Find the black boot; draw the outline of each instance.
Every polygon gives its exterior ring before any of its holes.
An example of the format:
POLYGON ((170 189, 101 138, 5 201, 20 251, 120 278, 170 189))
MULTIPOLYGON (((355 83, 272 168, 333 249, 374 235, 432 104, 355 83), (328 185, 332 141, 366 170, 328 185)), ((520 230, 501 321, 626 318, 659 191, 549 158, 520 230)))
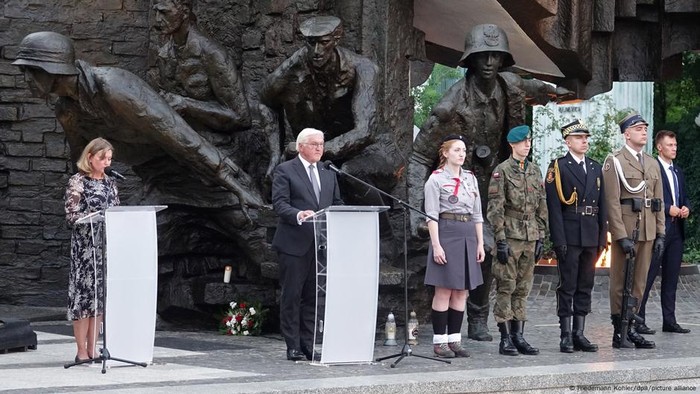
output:
POLYGON ((503 323, 498 323, 499 330, 501 334, 501 340, 499 344, 499 353, 503 355, 516 356, 518 355, 518 350, 514 345, 511 338, 510 327, 510 321, 507 321, 503 323))
POLYGON ((574 353, 574 346, 572 340, 571 322, 572 320, 571 316, 564 316, 566 317, 559 316, 560 332, 560 352, 569 353, 574 353))
POLYGON ((621 317, 618 313, 614 315, 611 315, 611 319, 614 329, 612 341, 612 348, 633 348, 634 344, 626 340, 626 333, 624 342, 621 333, 621 317))
POLYGON ((585 316, 574 316, 573 321, 573 330, 572 337, 574 350, 578 351, 591 352, 597 352, 599 347, 595 344, 593 344, 584 336, 583 332, 585 327, 585 316))
POLYGON ((468 299, 467 306, 468 334, 468 338, 478 341, 492 341, 493 337, 489 334, 488 329, 487 322, 489 311, 489 305, 482 306, 478 306, 472 303, 471 304, 468 299))
POLYGON ((651 349, 655 348, 655 342, 646 340, 643 336, 636 332, 636 324, 630 324, 628 331, 628 337, 631 342, 634 343, 634 346, 639 349, 651 349))
POLYGON ((513 343, 519 352, 526 355, 535 355, 539 354, 539 349, 533 347, 525 340, 523 336, 524 328, 524 321, 512 320, 511 323, 511 336, 513 343))

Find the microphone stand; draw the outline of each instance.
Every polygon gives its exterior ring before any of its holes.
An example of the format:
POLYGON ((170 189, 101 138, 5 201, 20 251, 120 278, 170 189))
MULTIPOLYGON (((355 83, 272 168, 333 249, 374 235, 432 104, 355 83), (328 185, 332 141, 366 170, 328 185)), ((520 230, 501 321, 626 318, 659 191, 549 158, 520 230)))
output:
POLYGON ((325 161, 324 167, 333 171, 340 175, 344 175, 353 180, 393 200, 402 206, 403 216, 403 246, 404 264, 403 268, 404 302, 405 321, 404 340, 404 344, 400 353, 399 353, 375 359, 378 362, 384 360, 398 357, 398 359, 391 364, 391 368, 395 368, 400 361, 407 357, 412 356, 435 361, 451 364, 451 361, 429 356, 419 355, 414 353, 409 342, 408 323, 409 319, 408 302, 408 285, 407 281, 408 271, 407 243, 408 223, 408 209, 437 222, 439 220, 414 207, 397 197, 385 192, 378 188, 338 168, 329 161, 325 161))

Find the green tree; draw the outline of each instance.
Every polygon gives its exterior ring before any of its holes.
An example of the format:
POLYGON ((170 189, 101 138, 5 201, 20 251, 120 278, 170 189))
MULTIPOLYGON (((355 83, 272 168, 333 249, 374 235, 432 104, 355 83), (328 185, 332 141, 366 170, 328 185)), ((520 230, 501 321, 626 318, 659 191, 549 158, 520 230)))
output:
POLYGON ((438 64, 435 64, 432 73, 426 82, 419 86, 413 88, 411 93, 414 98, 414 125, 421 127, 427 120, 433 107, 442 97, 449 88, 463 76, 463 72, 457 68, 453 68, 438 64))

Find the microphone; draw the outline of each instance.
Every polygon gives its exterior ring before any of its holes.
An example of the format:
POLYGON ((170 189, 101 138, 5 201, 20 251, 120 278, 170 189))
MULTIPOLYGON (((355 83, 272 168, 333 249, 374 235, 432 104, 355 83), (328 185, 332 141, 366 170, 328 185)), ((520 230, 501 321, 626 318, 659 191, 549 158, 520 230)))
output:
POLYGON ((330 160, 326 160, 323 165, 325 169, 329 169, 339 174, 343 174, 343 171, 335 166, 330 160))
POLYGON ((126 178, 121 174, 115 170, 110 167, 106 167, 108 168, 105 168, 105 174, 117 178, 121 180, 125 180, 126 178))

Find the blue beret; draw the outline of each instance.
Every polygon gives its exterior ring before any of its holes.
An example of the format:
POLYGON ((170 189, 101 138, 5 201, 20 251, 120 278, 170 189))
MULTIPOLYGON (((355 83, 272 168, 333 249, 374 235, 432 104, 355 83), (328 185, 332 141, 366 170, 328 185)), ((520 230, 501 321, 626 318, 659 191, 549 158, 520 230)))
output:
POLYGON ((639 113, 635 112, 631 112, 622 119, 619 123, 621 133, 624 133, 626 129, 637 124, 642 123, 648 126, 648 123, 643 119, 639 113))
POLYGON ((526 125, 522 125, 514 127, 510 130, 507 136, 507 141, 510 143, 516 143, 524 140, 530 136, 530 127, 526 125))

